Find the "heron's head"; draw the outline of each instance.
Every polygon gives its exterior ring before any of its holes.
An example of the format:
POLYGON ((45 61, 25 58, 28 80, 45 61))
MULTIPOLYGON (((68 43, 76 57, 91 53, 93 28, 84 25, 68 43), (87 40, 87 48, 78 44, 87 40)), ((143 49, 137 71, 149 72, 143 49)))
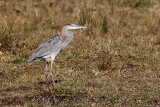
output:
POLYGON ((88 27, 81 26, 74 24, 70 23, 64 26, 69 30, 72 29, 77 29, 86 28, 88 27))

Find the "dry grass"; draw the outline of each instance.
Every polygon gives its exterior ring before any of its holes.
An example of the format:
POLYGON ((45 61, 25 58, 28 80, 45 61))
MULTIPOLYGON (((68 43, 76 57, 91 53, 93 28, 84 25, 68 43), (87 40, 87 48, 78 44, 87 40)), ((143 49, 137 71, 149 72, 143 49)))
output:
POLYGON ((66 1, 56 0, 53 1, 49 0, 2 0, 0 3, 0 106, 16 106, 20 105, 29 106, 155 106, 159 107, 160 103, 160 22, 160 4, 159 0, 64 0, 66 1), (56 58, 54 72, 55 77, 58 82, 55 87, 49 86, 49 89, 45 83, 45 62, 41 61, 41 62, 28 63, 27 60, 29 56, 40 43, 54 34, 60 34, 61 28, 65 24, 71 22, 89 27, 86 30, 74 31, 74 39, 70 45, 56 58))

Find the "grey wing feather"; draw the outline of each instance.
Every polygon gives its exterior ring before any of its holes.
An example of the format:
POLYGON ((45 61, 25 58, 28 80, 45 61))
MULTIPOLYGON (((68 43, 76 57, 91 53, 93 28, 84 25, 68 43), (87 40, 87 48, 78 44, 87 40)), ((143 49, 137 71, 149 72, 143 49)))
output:
POLYGON ((58 50, 60 46, 63 41, 63 38, 59 35, 55 35, 57 36, 53 36, 39 45, 29 58, 28 61, 29 62, 33 61, 41 57, 48 55, 53 52, 58 50))

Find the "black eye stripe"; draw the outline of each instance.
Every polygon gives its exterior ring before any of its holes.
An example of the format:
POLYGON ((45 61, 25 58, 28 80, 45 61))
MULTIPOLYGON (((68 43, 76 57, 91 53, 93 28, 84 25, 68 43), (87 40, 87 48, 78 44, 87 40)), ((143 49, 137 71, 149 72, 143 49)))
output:
POLYGON ((72 25, 70 22, 69 24, 65 24, 68 25, 72 25))

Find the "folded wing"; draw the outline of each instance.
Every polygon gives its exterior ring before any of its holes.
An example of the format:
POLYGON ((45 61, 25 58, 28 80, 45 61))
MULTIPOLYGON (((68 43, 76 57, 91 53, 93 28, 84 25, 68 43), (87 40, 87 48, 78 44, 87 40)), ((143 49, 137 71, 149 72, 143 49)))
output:
POLYGON ((63 41, 63 39, 60 35, 56 35, 54 36, 53 36, 39 45, 36 49, 31 55, 28 60, 28 62, 30 62, 38 59, 45 56, 57 51, 57 49, 58 51, 63 41))

